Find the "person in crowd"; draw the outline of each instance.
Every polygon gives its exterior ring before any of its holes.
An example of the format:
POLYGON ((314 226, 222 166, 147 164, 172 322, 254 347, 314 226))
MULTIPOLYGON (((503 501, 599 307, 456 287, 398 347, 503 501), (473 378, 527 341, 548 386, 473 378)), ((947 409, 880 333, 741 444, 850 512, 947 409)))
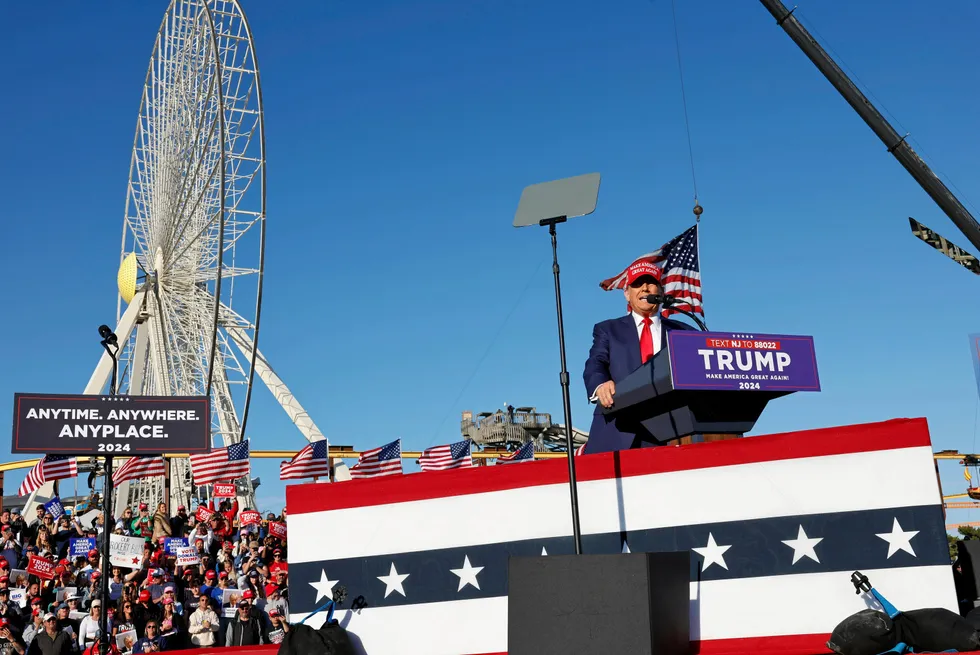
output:
POLYGON ((141 637, 133 646, 133 651, 134 655, 141 653, 152 653, 162 651, 166 649, 166 639, 160 635, 158 619, 152 618, 145 623, 145 636, 141 637))
POLYGON ((289 626, 288 621, 284 618, 286 614, 282 612, 276 607, 272 607, 271 609, 267 609, 270 624, 268 632, 269 636, 269 643, 274 644, 281 644, 289 630, 289 626))
POLYGON ((50 612, 43 615, 43 629, 36 633, 27 651, 27 655, 71 655, 73 648, 72 638, 68 633, 58 629, 58 624, 56 616, 50 612))
POLYGON ((281 595, 279 586, 273 583, 265 584, 265 604, 264 608, 267 614, 271 616, 270 612, 275 608, 279 611, 281 616, 288 616, 288 602, 281 595))
POLYGON ((166 509, 166 504, 162 502, 158 504, 156 513, 153 516, 153 526, 152 537, 155 541, 165 537, 173 537, 173 532, 170 522, 170 518, 167 514, 166 509))
POLYGON ((114 639, 119 633, 136 630, 137 618, 135 607, 135 603, 127 600, 122 603, 122 609, 121 614, 115 615, 111 632, 114 639))
POLYGON ((283 548, 275 548, 272 550, 273 556, 273 560, 269 567, 269 572, 273 575, 280 570, 288 571, 288 564, 285 558, 283 548))
POLYGON ((178 505, 176 515, 170 518, 171 536, 180 536, 184 534, 185 528, 189 522, 189 518, 184 505, 178 505))
POLYGON ((101 633, 100 626, 102 602, 99 598, 92 601, 89 613, 80 623, 78 635, 79 647, 83 649, 87 648, 94 644, 101 633))
POLYGON ((30 614, 30 621, 23 631, 22 637, 25 645, 29 648, 36 635, 44 630, 43 623, 43 614, 38 606, 29 610, 30 614))
POLYGON ((220 629, 220 619, 211 607, 211 599, 209 595, 203 594, 199 597, 196 610, 190 615, 188 631, 191 637, 192 644, 198 647, 218 646, 218 633, 220 629))
POLYGON ((249 600, 243 599, 238 602, 238 608, 236 616, 229 624, 226 633, 225 645, 229 647, 251 646, 270 643, 267 627, 264 622, 253 612, 253 607, 249 600))
POLYGON ((139 503, 139 516, 134 519, 131 524, 131 535, 137 537, 142 537, 148 541, 152 540, 153 532, 153 526, 151 517, 149 515, 149 506, 145 503, 139 503))

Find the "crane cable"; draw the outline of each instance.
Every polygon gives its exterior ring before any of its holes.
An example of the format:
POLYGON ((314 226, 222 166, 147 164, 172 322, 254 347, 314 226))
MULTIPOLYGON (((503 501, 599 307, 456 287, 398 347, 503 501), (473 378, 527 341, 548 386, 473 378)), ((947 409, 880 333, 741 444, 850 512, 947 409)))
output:
POLYGON ((696 217, 696 222, 700 222, 700 217, 703 210, 698 201, 698 196, 694 157, 689 118, 687 104, 681 53, 677 23, 676 14, 675 0, 671 0, 671 8, 677 63, 678 67, 682 102, 689 153, 694 199, 694 207, 693 211, 696 217))

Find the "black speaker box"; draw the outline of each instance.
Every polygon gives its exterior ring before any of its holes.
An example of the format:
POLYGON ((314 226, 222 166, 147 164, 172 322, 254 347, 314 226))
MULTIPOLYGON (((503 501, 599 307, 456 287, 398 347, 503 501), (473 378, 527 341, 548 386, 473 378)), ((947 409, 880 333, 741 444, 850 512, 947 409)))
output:
POLYGON ((669 552, 602 555, 515 557, 509 560, 508 637, 508 655, 688 655, 690 622, 690 552, 669 552))
POLYGON ((957 596, 962 599, 976 600, 980 595, 980 540, 971 539, 957 541, 957 561, 962 569, 962 576, 956 576, 957 588, 957 596))

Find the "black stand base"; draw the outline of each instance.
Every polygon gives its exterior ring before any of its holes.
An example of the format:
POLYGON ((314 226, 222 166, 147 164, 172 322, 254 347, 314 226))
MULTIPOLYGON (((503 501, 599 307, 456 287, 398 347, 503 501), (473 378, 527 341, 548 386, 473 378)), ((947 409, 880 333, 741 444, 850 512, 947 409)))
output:
POLYGON ((603 555, 552 556, 528 558, 511 558, 509 567, 508 632, 508 655, 607 655, 611 654, 650 655, 689 655, 690 552, 603 555))

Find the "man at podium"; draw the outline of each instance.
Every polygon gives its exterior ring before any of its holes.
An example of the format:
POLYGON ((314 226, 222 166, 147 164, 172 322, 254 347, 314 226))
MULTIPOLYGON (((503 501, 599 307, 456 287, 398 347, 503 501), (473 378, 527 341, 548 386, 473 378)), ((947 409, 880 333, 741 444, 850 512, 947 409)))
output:
POLYGON ((616 384, 660 351, 666 341, 666 332, 673 329, 689 330, 694 328, 684 323, 660 317, 660 305, 648 302, 647 295, 663 295, 662 278, 663 270, 648 261, 636 261, 627 269, 625 293, 629 314, 620 318, 606 320, 595 325, 593 331, 593 342, 583 375, 586 389, 591 401, 597 404, 584 454, 590 454, 653 445, 637 436, 637 430, 644 430, 640 425, 618 425, 615 417, 603 415, 600 406, 609 407, 615 402, 616 384))

